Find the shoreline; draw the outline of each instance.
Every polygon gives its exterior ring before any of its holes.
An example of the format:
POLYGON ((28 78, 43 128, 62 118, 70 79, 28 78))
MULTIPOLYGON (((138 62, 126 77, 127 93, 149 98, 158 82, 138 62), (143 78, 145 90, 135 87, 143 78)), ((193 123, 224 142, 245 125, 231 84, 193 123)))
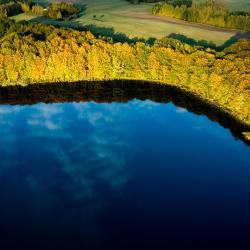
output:
POLYGON ((126 80, 91 81, 66 82, 44 83, 29 84, 25 86, 18 85, 6 86, 0 86, 0 105, 8 104, 9 105, 30 105, 42 102, 45 103, 82 102, 92 101, 99 102, 127 102, 133 99, 145 100, 148 99, 155 102, 164 103, 172 102, 176 106, 182 107, 193 113, 200 115, 206 115, 209 119, 218 123, 225 128, 229 128, 233 136, 243 141, 250 146, 250 141, 248 137, 250 130, 250 124, 240 119, 227 110, 211 100, 205 99, 189 90, 179 86, 159 82, 132 80, 126 80))

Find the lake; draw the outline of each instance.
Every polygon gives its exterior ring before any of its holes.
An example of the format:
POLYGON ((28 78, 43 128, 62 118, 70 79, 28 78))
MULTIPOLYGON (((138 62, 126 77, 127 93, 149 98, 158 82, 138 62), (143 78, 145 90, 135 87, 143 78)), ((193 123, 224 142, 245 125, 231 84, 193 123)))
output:
POLYGON ((127 249, 211 249, 250 249, 250 148, 239 135, 242 127, 220 113, 193 99, 166 87, 144 85, 134 88, 132 84, 122 88, 123 83, 118 86, 109 85, 94 87, 90 85, 75 84, 68 88, 63 85, 42 87, 16 88, 5 88, 0 91, 0 188, 0 245, 1 249, 127 249))

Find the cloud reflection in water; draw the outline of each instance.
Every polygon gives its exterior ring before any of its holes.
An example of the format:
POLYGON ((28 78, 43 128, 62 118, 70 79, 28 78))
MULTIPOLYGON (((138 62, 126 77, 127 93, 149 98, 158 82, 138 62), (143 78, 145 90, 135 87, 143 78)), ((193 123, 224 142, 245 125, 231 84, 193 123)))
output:
POLYGON ((128 181, 129 177, 124 168, 126 164, 126 153, 129 147, 129 134, 118 124, 123 121, 119 114, 119 105, 112 108, 112 104, 104 105, 99 105, 95 103, 81 103, 77 104, 42 104, 21 107, 17 106, 4 106, 0 108, 1 124, 1 151, 2 156, 0 161, 2 166, 0 172, 4 176, 4 166, 7 166, 13 170, 12 175, 15 175, 15 168, 24 168, 23 175, 16 178, 25 178, 27 186, 31 189, 35 189, 45 191, 51 189, 59 190, 70 197, 77 200, 89 199, 98 196, 99 189, 98 186, 102 185, 104 189, 119 189, 128 181), (18 159, 20 153, 14 144, 20 144, 24 145, 22 151, 26 150, 25 154, 30 154, 30 158, 24 157, 17 165, 14 159, 18 159), (34 162, 33 167, 29 167, 30 162, 34 162))

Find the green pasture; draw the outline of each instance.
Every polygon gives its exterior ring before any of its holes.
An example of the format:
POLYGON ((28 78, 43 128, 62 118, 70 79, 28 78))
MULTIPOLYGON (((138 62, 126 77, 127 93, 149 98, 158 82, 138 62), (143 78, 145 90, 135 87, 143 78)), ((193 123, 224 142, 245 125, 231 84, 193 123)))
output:
MULTIPOLYGON (((207 30, 206 28, 200 27, 195 27, 180 23, 171 23, 161 19, 156 19, 153 15, 149 14, 153 4, 148 4, 142 3, 138 5, 133 5, 125 0, 74 0, 69 2, 73 2, 82 6, 83 10, 80 17, 71 21, 57 21, 51 20, 45 17, 41 17, 31 14, 22 14, 12 17, 16 20, 27 20, 49 24, 57 24, 68 27, 82 27, 84 26, 91 31, 106 36, 117 36, 117 37, 140 38, 146 39, 153 38, 160 38, 175 34, 180 35, 197 40, 204 40, 219 45, 223 44, 237 33, 237 31, 233 32, 229 32, 226 30, 216 29, 216 28, 207 30)), ((46 1, 40 0, 34 0, 46 6, 50 2, 57 2, 53 0, 46 1)), ((224 0, 232 5, 237 0, 224 0)), ((242 4, 247 1, 241 0, 242 4)))

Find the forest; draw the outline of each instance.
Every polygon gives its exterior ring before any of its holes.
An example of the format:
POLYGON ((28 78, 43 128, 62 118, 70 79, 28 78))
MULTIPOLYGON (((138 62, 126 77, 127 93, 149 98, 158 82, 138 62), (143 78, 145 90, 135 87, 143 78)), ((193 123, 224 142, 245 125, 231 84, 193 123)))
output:
POLYGON ((76 6, 74 4, 62 2, 60 3, 52 3, 48 5, 48 8, 44 8, 44 7, 38 4, 31 1, 25 0, 0 0, 0 18, 4 18, 16 15, 22 13, 32 13, 37 15, 46 16, 52 19, 59 20, 66 20, 71 19, 75 17, 80 13, 80 9, 76 6))
POLYGON ((209 0, 203 3, 197 4, 197 3, 184 0, 178 0, 176 1, 171 1, 158 3, 153 7, 152 12, 155 15, 170 17, 192 22, 207 24, 219 27, 226 28, 240 29, 241 30, 250 31, 250 13, 244 12, 230 12, 225 5, 219 2, 213 0, 209 0))
POLYGON ((97 38, 90 32, 81 31, 39 24, 32 24, 24 22, 16 23, 8 19, 1 19, 0 24, 0 82, 2 86, 36 83, 63 82, 72 82, 86 80, 101 80, 124 79, 148 81, 176 86, 192 93, 207 101, 215 104, 229 112, 236 118, 249 125, 250 121, 250 107, 249 103, 250 95, 250 40, 244 39, 239 41, 222 51, 217 51, 212 49, 192 46, 170 38, 166 38, 155 41, 153 46, 143 42, 129 43, 114 42, 111 38, 97 38))

